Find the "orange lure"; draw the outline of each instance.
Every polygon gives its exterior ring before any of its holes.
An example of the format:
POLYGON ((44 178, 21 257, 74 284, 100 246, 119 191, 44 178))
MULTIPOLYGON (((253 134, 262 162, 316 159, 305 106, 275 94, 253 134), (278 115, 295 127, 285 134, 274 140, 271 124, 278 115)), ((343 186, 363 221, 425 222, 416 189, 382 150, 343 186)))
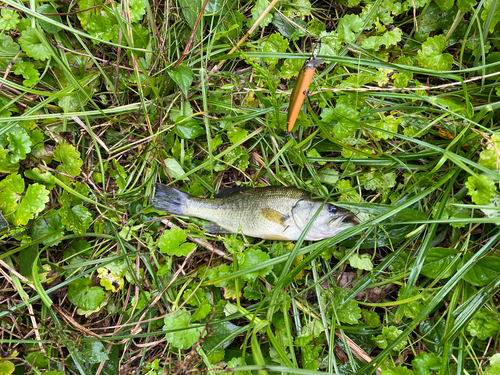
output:
POLYGON ((317 59, 313 57, 306 61, 298 76, 296 81, 291 95, 290 102, 287 119, 288 125, 287 130, 290 132, 293 128, 307 93, 317 66, 323 63, 325 59, 317 59))

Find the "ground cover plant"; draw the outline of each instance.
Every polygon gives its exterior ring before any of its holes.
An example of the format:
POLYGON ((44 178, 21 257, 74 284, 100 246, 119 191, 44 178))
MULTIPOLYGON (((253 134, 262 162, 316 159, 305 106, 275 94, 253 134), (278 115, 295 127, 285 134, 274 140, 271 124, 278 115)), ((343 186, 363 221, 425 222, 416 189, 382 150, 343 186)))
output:
POLYGON ((345 374, 500 374, 498 292, 500 288, 499 228, 500 108, 500 6, 496 0, 273 1, 189 0, 161 1, 0 1, 0 374, 103 374, 278 373, 311 374, 322 372, 345 374), (231 187, 294 186, 354 211, 361 223, 324 241, 265 241, 234 234, 211 235, 202 230, 203 221, 162 214, 151 209, 154 186, 160 180, 196 196, 211 197, 220 189, 231 187), (315 47, 325 62, 317 70, 306 101, 292 133, 286 132, 286 113, 293 84, 303 64, 315 47))

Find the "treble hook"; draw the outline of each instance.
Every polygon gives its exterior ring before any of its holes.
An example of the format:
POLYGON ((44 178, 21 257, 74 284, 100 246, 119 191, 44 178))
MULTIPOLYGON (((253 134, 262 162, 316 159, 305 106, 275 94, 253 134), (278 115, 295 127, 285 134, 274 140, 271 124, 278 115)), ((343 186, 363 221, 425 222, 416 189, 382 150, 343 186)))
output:
POLYGON ((313 48, 312 53, 311 60, 315 60, 319 53, 321 49, 321 39, 317 39, 315 42, 316 43, 313 48))

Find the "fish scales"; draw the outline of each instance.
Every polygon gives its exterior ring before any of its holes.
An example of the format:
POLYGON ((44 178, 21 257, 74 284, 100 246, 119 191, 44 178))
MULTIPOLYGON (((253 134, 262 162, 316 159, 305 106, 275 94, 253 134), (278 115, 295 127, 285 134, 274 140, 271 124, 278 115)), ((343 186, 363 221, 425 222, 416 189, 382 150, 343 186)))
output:
MULTIPOLYGON (((307 192, 294 188, 274 187, 247 189, 226 193, 224 197, 211 199, 197 198, 173 188, 162 184, 156 184, 157 191, 154 201, 153 209, 179 215, 195 217, 210 221, 203 228, 209 232, 214 233, 242 233, 248 236, 279 240, 295 240, 299 238, 304 228, 322 205, 322 201, 312 200, 307 192)), ((330 237, 342 230, 353 225, 350 221, 352 214, 329 203, 324 205, 322 209, 308 233, 305 239, 316 240, 330 237)))
MULTIPOLYGON (((307 197, 302 190, 294 189, 271 188, 260 188, 251 190, 238 192, 222 198, 206 199, 197 198, 193 197, 189 199, 185 214, 214 222, 220 227, 219 233, 237 233, 240 226, 244 227, 244 234, 255 237, 260 237, 265 231, 271 233, 267 234, 274 239, 282 236, 284 228, 282 224, 277 222, 277 214, 286 219, 288 207, 292 208, 300 197, 307 197), (276 212, 272 220, 266 219, 276 212)), ((205 228, 211 229, 209 225, 205 228)))

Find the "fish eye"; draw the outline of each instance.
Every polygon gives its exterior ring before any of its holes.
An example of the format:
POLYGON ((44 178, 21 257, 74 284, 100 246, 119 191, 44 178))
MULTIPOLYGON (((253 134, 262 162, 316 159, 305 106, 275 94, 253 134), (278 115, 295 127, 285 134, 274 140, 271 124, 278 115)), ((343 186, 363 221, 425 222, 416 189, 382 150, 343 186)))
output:
POLYGON ((337 208, 333 205, 329 205, 328 210, 328 212, 332 214, 336 214, 337 212, 337 208))

